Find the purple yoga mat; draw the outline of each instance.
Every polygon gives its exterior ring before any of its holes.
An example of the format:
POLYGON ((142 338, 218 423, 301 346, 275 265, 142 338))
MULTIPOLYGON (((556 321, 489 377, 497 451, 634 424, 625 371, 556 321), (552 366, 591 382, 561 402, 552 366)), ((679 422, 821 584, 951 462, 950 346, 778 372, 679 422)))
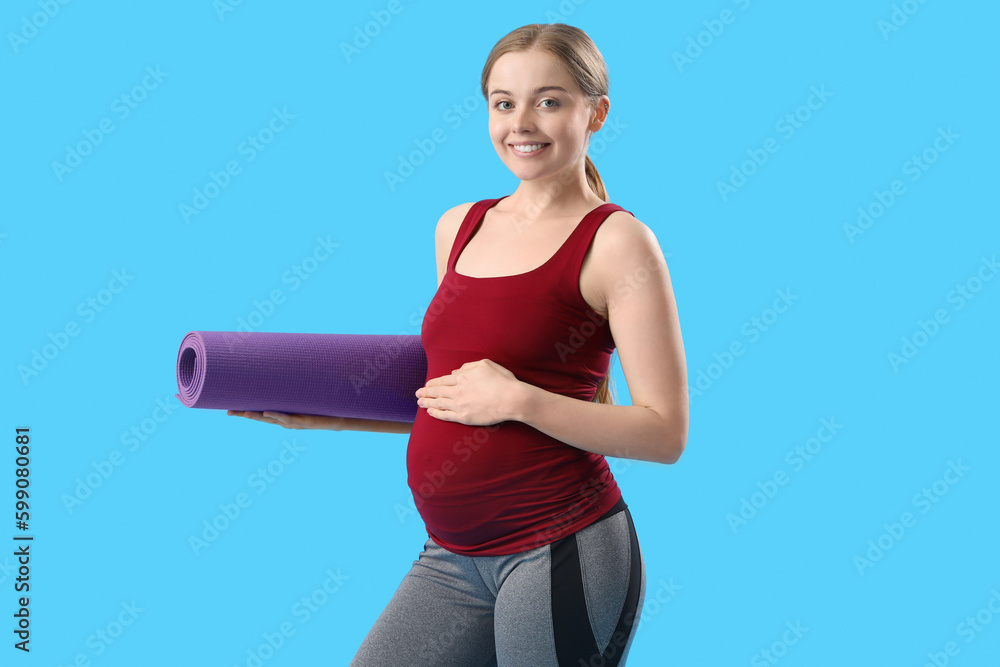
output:
POLYGON ((186 406, 198 408, 281 412, 413 422, 417 412, 415 391, 426 383, 427 360, 419 335, 309 334, 254 332, 192 331, 184 336, 178 352, 176 368, 179 400, 186 406))

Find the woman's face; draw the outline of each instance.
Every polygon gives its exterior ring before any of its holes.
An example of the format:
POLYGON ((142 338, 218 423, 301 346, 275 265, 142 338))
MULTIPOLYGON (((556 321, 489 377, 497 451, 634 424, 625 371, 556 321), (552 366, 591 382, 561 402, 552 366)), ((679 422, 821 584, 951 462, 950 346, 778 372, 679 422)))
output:
POLYGON ((556 174, 567 168, 575 167, 585 159, 589 131, 597 129, 600 124, 592 126, 596 111, 587 105, 587 100, 572 78, 555 57, 541 50, 506 53, 495 62, 488 79, 487 93, 489 97, 489 131, 493 145, 504 164, 521 180, 530 180, 556 174), (539 146, 543 148, 527 153, 517 152, 515 145, 539 146))

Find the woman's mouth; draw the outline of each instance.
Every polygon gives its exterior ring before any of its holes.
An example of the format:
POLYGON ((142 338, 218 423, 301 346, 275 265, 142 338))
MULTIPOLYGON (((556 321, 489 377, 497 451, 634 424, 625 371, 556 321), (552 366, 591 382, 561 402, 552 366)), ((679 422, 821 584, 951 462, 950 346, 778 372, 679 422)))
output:
POLYGON ((545 150, 551 143, 536 143, 538 144, 516 145, 510 145, 514 153, 520 157, 531 157, 539 154, 545 150))

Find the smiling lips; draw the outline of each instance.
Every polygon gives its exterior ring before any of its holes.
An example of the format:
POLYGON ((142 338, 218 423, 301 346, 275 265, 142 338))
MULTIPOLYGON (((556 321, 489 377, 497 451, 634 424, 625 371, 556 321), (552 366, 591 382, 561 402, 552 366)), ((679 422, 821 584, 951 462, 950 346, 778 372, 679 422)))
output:
POLYGON ((545 150, 550 144, 548 143, 538 143, 536 144, 517 145, 511 144, 511 147, 514 153, 523 157, 530 157, 538 154, 545 150))

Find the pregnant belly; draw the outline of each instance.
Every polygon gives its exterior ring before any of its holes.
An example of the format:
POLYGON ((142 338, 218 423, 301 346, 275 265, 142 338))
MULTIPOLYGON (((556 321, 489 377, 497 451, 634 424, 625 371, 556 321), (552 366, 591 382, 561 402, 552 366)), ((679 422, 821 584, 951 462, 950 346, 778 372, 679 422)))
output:
POLYGON ((473 426, 438 420, 419 410, 413 426, 407 450, 408 482, 418 511, 432 534, 459 544, 481 544, 532 525, 541 525, 576 506, 597 486, 604 484, 610 475, 604 460, 558 441, 523 423, 511 421, 489 426, 473 426))

